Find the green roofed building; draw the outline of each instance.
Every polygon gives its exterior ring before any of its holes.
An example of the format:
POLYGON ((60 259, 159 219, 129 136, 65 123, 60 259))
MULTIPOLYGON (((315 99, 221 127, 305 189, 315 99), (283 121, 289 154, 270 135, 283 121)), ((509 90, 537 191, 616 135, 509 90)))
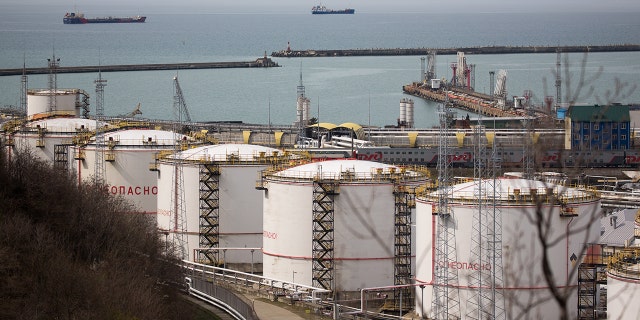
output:
POLYGON ((565 149, 582 150, 604 150, 629 149, 631 144, 630 114, 628 105, 624 105, 612 104, 614 105, 598 106, 600 105, 584 106, 576 105, 569 107, 566 114, 565 121, 565 149))

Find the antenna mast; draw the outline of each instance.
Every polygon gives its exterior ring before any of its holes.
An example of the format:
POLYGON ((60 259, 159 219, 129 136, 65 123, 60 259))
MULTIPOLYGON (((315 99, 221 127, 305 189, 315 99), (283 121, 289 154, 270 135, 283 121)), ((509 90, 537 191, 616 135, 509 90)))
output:
POLYGON ((450 163, 449 154, 449 123, 453 117, 453 113, 450 108, 448 99, 445 94, 445 102, 440 104, 438 110, 440 123, 439 134, 439 153, 437 166, 438 174, 438 193, 439 197, 436 215, 437 215, 435 269, 432 308, 435 314, 435 319, 445 320, 452 319, 460 319, 460 307, 457 269, 448 267, 451 263, 455 263, 457 259, 455 228, 453 213, 448 203, 451 190, 451 180, 449 176, 450 163))

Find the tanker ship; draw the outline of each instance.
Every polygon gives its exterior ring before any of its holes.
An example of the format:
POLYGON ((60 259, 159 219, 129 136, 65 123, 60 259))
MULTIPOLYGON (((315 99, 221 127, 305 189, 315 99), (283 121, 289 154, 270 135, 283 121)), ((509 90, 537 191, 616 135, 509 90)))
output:
POLYGON ((329 9, 327 8, 323 5, 312 6, 312 14, 353 14, 355 13, 355 9, 347 8, 348 9, 337 10, 329 9))
POLYGON ((119 17, 110 17, 86 18, 83 13, 70 12, 72 13, 66 13, 63 19, 63 24, 76 24, 99 23, 143 23, 147 20, 145 16, 119 17))

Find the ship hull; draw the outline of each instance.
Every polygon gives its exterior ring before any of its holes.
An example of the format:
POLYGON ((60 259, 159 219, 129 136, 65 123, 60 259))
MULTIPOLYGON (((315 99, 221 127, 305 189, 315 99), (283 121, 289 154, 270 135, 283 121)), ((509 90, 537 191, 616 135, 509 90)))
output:
POLYGON ((312 14, 353 14, 355 13, 355 9, 347 9, 343 10, 336 10, 318 11, 312 11, 312 14))
POLYGON ((64 24, 76 24, 99 23, 143 23, 147 20, 145 16, 125 17, 115 17, 93 18, 86 18, 81 14, 69 13, 64 16, 63 21, 64 24))

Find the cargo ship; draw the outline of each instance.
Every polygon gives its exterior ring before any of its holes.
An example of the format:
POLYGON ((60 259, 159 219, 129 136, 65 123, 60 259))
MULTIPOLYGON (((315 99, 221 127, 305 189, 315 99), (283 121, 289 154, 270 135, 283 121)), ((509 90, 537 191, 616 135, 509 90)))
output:
POLYGON ((121 17, 110 17, 86 18, 83 13, 72 12, 64 14, 63 23, 66 24, 76 24, 99 23, 143 23, 147 20, 145 16, 121 17))
POLYGON ((355 13, 355 9, 347 8, 348 9, 337 10, 329 9, 327 8, 323 5, 312 6, 312 14, 353 14, 355 13))

